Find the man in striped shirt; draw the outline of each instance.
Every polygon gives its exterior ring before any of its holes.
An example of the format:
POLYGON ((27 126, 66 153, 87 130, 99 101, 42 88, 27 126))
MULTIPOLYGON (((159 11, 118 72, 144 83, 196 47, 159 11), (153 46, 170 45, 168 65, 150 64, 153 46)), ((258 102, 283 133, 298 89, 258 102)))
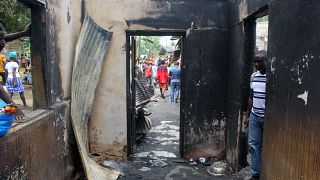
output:
POLYGON ((251 179, 259 179, 260 175, 261 152, 262 150, 263 128, 264 126, 265 100, 266 94, 266 68, 267 52, 263 50, 257 52, 254 57, 254 65, 257 71, 251 75, 250 86, 251 90, 249 99, 248 108, 246 115, 246 118, 244 123, 246 128, 249 123, 249 135, 248 139, 249 149, 251 156, 251 175, 252 175, 251 179))

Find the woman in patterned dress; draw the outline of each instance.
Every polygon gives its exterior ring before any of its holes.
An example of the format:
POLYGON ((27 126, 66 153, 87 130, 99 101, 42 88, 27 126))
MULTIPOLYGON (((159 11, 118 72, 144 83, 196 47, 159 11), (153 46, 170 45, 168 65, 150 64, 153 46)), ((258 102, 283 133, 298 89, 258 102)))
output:
POLYGON ((12 98, 13 94, 19 93, 20 95, 20 97, 25 107, 26 106, 27 106, 24 94, 24 86, 21 81, 20 76, 18 69, 19 69, 19 65, 16 63, 17 57, 17 53, 15 52, 10 52, 9 55, 10 60, 5 66, 5 68, 7 72, 7 76, 6 87, 9 93, 10 93, 10 97, 12 98))

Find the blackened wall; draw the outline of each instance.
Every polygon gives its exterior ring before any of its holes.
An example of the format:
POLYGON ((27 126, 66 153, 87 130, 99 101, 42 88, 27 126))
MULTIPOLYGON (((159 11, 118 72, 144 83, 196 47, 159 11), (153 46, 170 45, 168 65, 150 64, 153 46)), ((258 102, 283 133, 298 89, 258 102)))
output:
POLYGON ((182 93, 184 102, 181 106, 182 126, 182 138, 181 143, 182 153, 186 157, 214 156, 220 158, 224 156, 225 144, 225 118, 226 108, 227 68, 228 56, 227 52, 228 44, 228 40, 229 2, 221 0, 180 1, 153 1, 159 9, 158 11, 150 11, 145 18, 127 21, 129 27, 137 24, 158 29, 170 31, 175 30, 186 31, 186 39, 184 52, 182 93))
POLYGON ((229 41, 229 50, 228 73, 227 117, 226 148, 226 155, 227 160, 233 169, 237 171, 240 158, 239 154, 240 150, 246 149, 246 141, 241 146, 241 141, 246 139, 240 139, 240 136, 243 110, 242 106, 245 106, 244 101, 247 96, 245 96, 249 83, 244 80, 250 78, 253 64, 247 57, 247 52, 250 48, 246 42, 252 42, 252 37, 245 35, 255 32, 245 32, 245 26, 247 23, 246 19, 254 14, 268 5, 268 0, 231 0, 230 11, 229 41))
POLYGON ((319 179, 320 173, 320 110, 319 106, 320 98, 320 80, 319 76, 320 64, 320 18, 320 5, 318 0, 291 0, 289 1, 271 1, 269 8, 269 56, 267 74, 267 97, 266 108, 265 129, 263 149, 262 178, 267 179, 319 179))
POLYGON ((70 102, 58 103, 50 111, 40 110, 27 115, 33 119, 26 123, 11 128, 7 135, 1 138, 0 145, 0 179, 70 179, 75 172, 74 165, 75 163, 80 162, 73 155, 77 150, 71 129, 70 122, 65 123, 65 117, 70 116, 70 102))

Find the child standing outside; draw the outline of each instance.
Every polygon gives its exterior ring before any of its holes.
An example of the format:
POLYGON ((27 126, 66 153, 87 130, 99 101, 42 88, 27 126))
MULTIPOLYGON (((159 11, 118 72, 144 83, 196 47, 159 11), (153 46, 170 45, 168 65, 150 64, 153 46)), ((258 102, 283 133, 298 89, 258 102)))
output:
POLYGON ((26 106, 27 106, 24 94, 24 86, 21 81, 19 71, 18 73, 19 66, 16 62, 17 58, 17 53, 15 52, 10 52, 9 55, 10 61, 6 64, 5 68, 7 72, 7 76, 6 87, 9 93, 10 93, 10 97, 12 98, 13 94, 19 93, 20 95, 20 97, 25 107, 26 106))
POLYGON ((149 87, 152 87, 152 82, 151 78, 152 74, 152 68, 149 62, 147 62, 145 68, 145 78, 147 79, 149 87))

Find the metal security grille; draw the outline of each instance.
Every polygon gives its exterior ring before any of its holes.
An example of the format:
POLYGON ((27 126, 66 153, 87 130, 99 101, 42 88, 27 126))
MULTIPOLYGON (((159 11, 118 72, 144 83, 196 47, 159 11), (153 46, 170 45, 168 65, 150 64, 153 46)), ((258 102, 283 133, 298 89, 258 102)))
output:
POLYGON ((153 86, 150 87, 146 78, 144 77, 142 72, 140 71, 136 71, 135 83, 136 85, 136 107, 142 106, 143 105, 149 102, 152 96, 154 96, 154 90, 153 86))

